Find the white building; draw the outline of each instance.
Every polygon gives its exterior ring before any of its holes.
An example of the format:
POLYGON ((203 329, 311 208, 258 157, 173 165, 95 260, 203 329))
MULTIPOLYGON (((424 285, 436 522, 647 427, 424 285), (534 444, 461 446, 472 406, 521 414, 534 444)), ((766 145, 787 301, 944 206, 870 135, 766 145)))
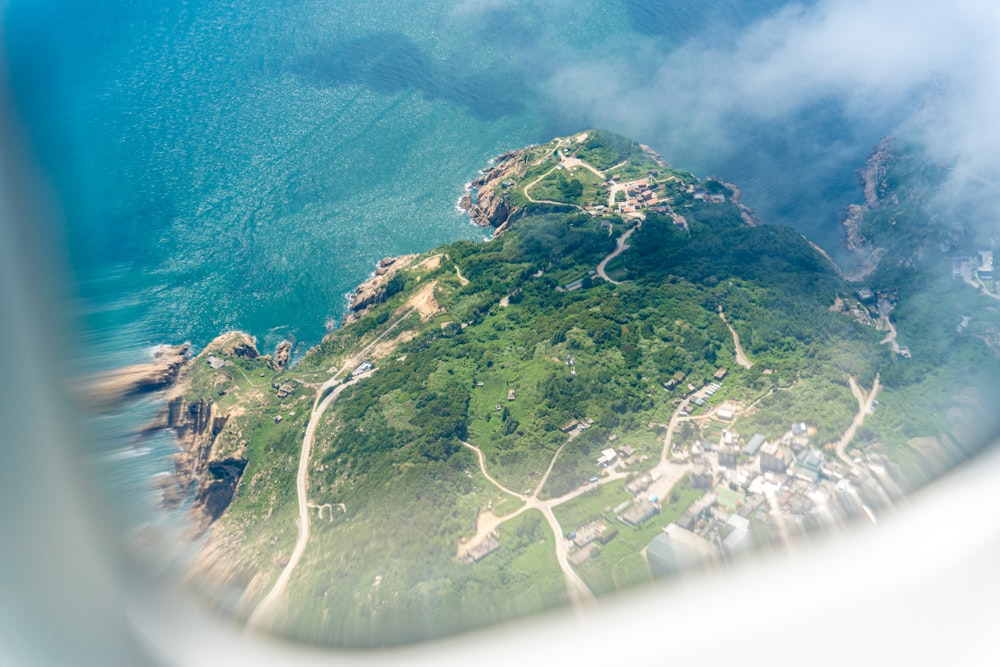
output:
POLYGON ((597 463, 600 467, 605 468, 613 464, 617 459, 617 454, 616 450, 612 448, 609 448, 602 451, 601 456, 597 459, 597 463))

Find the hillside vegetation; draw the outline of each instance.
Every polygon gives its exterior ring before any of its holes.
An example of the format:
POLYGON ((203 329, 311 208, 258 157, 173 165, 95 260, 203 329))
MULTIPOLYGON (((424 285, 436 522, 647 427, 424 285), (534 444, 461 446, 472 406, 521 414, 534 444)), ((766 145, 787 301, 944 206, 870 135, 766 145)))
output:
MULTIPOLYGON (((800 233, 784 227, 747 226, 736 205, 695 199, 686 186, 708 188, 695 177, 656 164, 636 143, 611 134, 592 132, 572 154, 603 172, 619 165, 623 178, 676 175, 670 213, 649 210, 641 220, 583 212, 579 206, 607 199, 607 184, 585 174, 540 182, 526 193, 537 199, 560 197, 575 207, 528 205, 524 187, 555 168, 552 145, 531 148, 525 161, 536 162, 511 189, 511 200, 523 206, 513 226, 484 244, 461 241, 427 252, 398 273, 380 300, 362 319, 332 333, 293 367, 276 373, 261 362, 238 361, 242 376, 231 373, 232 386, 211 379, 217 371, 199 363, 190 382, 230 411, 217 443, 220 452, 242 451, 249 461, 232 503, 214 528, 249 587, 234 611, 245 614, 267 591, 286 562, 294 541, 295 473, 299 447, 318 389, 335 372, 368 361, 377 369, 344 390, 319 420, 309 466, 310 542, 281 602, 279 631, 308 640, 350 647, 395 644, 451 633, 565 604, 568 593, 551 545, 558 539, 538 510, 529 510, 499 527, 500 551, 471 566, 455 558, 485 510, 499 517, 521 509, 525 497, 556 498, 575 490, 597 473, 594 462, 611 438, 636 448, 636 460, 660 460, 664 429, 685 395, 727 369, 724 386, 693 414, 704 414, 724 403, 748 407, 741 430, 778 438, 793 420, 810 423, 820 446, 838 439, 858 410, 848 378, 869 387, 879 375, 885 387, 879 409, 858 434, 862 448, 882 449, 919 482, 923 463, 905 444, 910 437, 948 435, 965 454, 979 446, 978 435, 956 434, 957 409, 981 419, 995 392, 994 352, 979 339, 954 328, 968 308, 983 312, 985 296, 926 274, 891 275, 902 296, 894 317, 914 356, 900 360, 882 340, 884 333, 830 307, 856 290, 800 233), (626 250, 607 264, 608 282, 593 272, 625 231, 634 228, 626 250), (481 449, 487 471, 509 494, 483 476, 475 453, 463 441, 481 449), (570 440, 562 428, 577 419, 591 425, 570 440), (753 366, 738 364, 731 324, 753 366), (279 401, 272 384, 296 383, 296 393, 279 401), (558 457, 542 488, 536 489, 558 451, 558 457), (918 302, 907 295, 911 287, 923 295, 918 302)), ((616 589, 619 573, 644 544, 622 539, 619 572, 589 562, 582 574, 600 591, 616 589)), ((677 516, 701 494, 684 485, 668 513, 677 516)), ((717 425, 681 437, 718 438, 717 425)), ((585 515, 566 505, 561 516, 585 515)))

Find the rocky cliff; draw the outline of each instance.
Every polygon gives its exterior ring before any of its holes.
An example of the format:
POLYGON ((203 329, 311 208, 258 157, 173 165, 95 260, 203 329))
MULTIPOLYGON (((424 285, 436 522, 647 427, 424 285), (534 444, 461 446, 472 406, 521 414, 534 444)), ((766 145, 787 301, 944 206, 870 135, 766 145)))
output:
POLYGON ((379 261, 374 272, 349 295, 348 311, 343 320, 343 326, 358 320, 373 306, 391 296, 392 286, 390 282, 394 275, 401 269, 409 265, 418 255, 411 254, 395 257, 388 257, 379 261))
MULTIPOLYGON (((192 401, 187 400, 184 395, 186 388, 183 381, 173 389, 166 405, 156 420, 146 428, 146 432, 165 428, 173 431, 181 450, 174 457, 174 468, 170 476, 162 478, 158 483, 162 491, 164 506, 176 507, 194 494, 192 513, 196 531, 200 533, 222 514, 233 498, 247 462, 246 458, 238 454, 221 458, 215 456, 214 446, 218 435, 225 427, 229 419, 229 414, 220 414, 212 398, 202 398, 192 401)), ((189 363, 208 363, 208 357, 214 354, 222 354, 254 359, 260 355, 251 337, 241 333, 229 333, 217 338, 189 363)))
POLYGON ((846 233, 845 239, 848 250, 861 258, 861 265, 849 275, 845 276, 848 280, 856 281, 863 279, 875 271, 886 251, 875 245, 863 235, 861 230, 864 219, 867 214, 882 207, 884 203, 879 198, 880 185, 883 181, 890 162, 893 158, 895 152, 891 139, 884 139, 869 157, 865 165, 859 172, 859 178, 864 194, 864 204, 850 204, 847 208, 846 215, 842 223, 846 233))
POLYGON ((271 365, 275 370, 284 370, 290 361, 293 344, 289 341, 281 341, 276 347, 272 360, 271 365))
POLYGON ((869 157, 858 177, 864 194, 864 203, 849 206, 844 221, 847 248, 860 260, 860 268, 847 278, 855 281, 875 273, 881 280, 897 281, 929 262, 961 252, 969 252, 976 241, 973 237, 975 227, 965 222, 974 206, 950 193, 952 174, 947 165, 934 163, 911 147, 897 147, 890 138, 882 141, 869 157))
POLYGON ((516 182, 523 174, 525 170, 524 164, 525 152, 520 150, 504 154, 491 161, 491 166, 484 170, 479 177, 469 185, 469 190, 459 202, 459 207, 468 212, 472 221, 481 226, 495 228, 497 235, 502 232, 514 212, 505 195, 509 185, 516 182))

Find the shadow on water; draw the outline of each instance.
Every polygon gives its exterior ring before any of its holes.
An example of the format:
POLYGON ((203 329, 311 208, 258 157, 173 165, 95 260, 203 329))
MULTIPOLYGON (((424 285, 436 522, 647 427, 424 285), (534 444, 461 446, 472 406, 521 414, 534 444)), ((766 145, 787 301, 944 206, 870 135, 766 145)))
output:
POLYGON ((522 112, 524 106, 520 98, 524 89, 523 75, 512 71, 465 72, 459 63, 451 64, 431 57, 407 36, 399 33, 376 33, 318 52, 294 65, 294 72, 321 86, 336 87, 354 84, 363 85, 383 94, 416 92, 428 99, 443 101, 463 109, 481 120, 492 120, 522 112))
MULTIPOLYGON (((638 33, 681 42, 690 39, 692 35, 698 35, 708 32, 718 32, 721 27, 747 24, 787 4, 784 0, 707 0, 695 3, 666 3, 661 0, 622 0, 631 26, 638 33)), ((806 5, 815 4, 809 0, 798 4, 806 5)))

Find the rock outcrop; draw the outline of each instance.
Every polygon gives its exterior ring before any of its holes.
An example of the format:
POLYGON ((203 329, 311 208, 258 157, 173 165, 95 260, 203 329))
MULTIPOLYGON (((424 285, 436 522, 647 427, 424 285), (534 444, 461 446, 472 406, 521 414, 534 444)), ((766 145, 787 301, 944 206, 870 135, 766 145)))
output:
POLYGON ((286 340, 287 341, 281 341, 276 347, 271 364, 273 369, 279 371, 284 370, 287 366, 290 360, 291 354, 293 347, 292 343, 286 340))
POLYGON ((865 200, 863 204, 851 204, 847 207, 846 214, 842 223, 846 231, 845 242, 848 250, 860 259, 860 265, 853 271, 844 275, 845 279, 852 281, 862 280, 876 270, 886 251, 870 242, 861 232, 862 224, 866 215, 870 212, 877 210, 884 205, 879 196, 879 189, 889 165, 895 154, 891 139, 884 139, 869 157, 864 167, 858 174, 863 190, 865 200))
POLYGON ((237 485, 248 462, 246 458, 229 458, 208 463, 208 472, 211 477, 211 481, 200 485, 196 498, 196 506, 202 510, 209 521, 214 521, 219 518, 232 501, 237 485))
POLYGON ((374 306, 392 295, 390 281, 397 272, 411 263, 419 255, 411 254, 395 257, 388 257, 380 260, 371 276, 354 290, 349 297, 348 311, 343 320, 343 326, 358 320, 374 306))
POLYGON ((514 151, 497 157, 492 161, 492 166, 483 171, 480 176, 469 185, 469 190, 459 202, 459 207, 468 212, 472 221, 476 224, 486 227, 493 227, 499 234, 515 212, 510 205, 505 195, 507 190, 513 184, 523 175, 525 155, 524 151, 514 151))
MULTIPOLYGON (((174 455, 174 468, 170 475, 158 478, 157 485, 161 489, 163 505, 175 508, 194 495, 192 514, 196 532, 201 533, 222 514, 233 498, 247 460, 238 454, 222 459, 213 459, 213 448, 217 438, 228 422, 230 416, 220 413, 212 399, 204 397, 190 403, 184 396, 184 383, 182 379, 158 417, 143 429, 144 434, 159 429, 171 429, 181 450, 174 455)), ((214 339, 190 364, 196 364, 213 353, 254 359, 260 356, 252 338, 240 332, 230 332, 214 339)))
POLYGON ((188 360, 189 344, 185 343, 180 345, 162 346, 156 349, 153 360, 145 363, 135 364, 107 372, 83 382, 79 392, 85 402, 98 409, 108 409, 131 397, 144 393, 168 388, 176 380, 184 363, 188 360))

